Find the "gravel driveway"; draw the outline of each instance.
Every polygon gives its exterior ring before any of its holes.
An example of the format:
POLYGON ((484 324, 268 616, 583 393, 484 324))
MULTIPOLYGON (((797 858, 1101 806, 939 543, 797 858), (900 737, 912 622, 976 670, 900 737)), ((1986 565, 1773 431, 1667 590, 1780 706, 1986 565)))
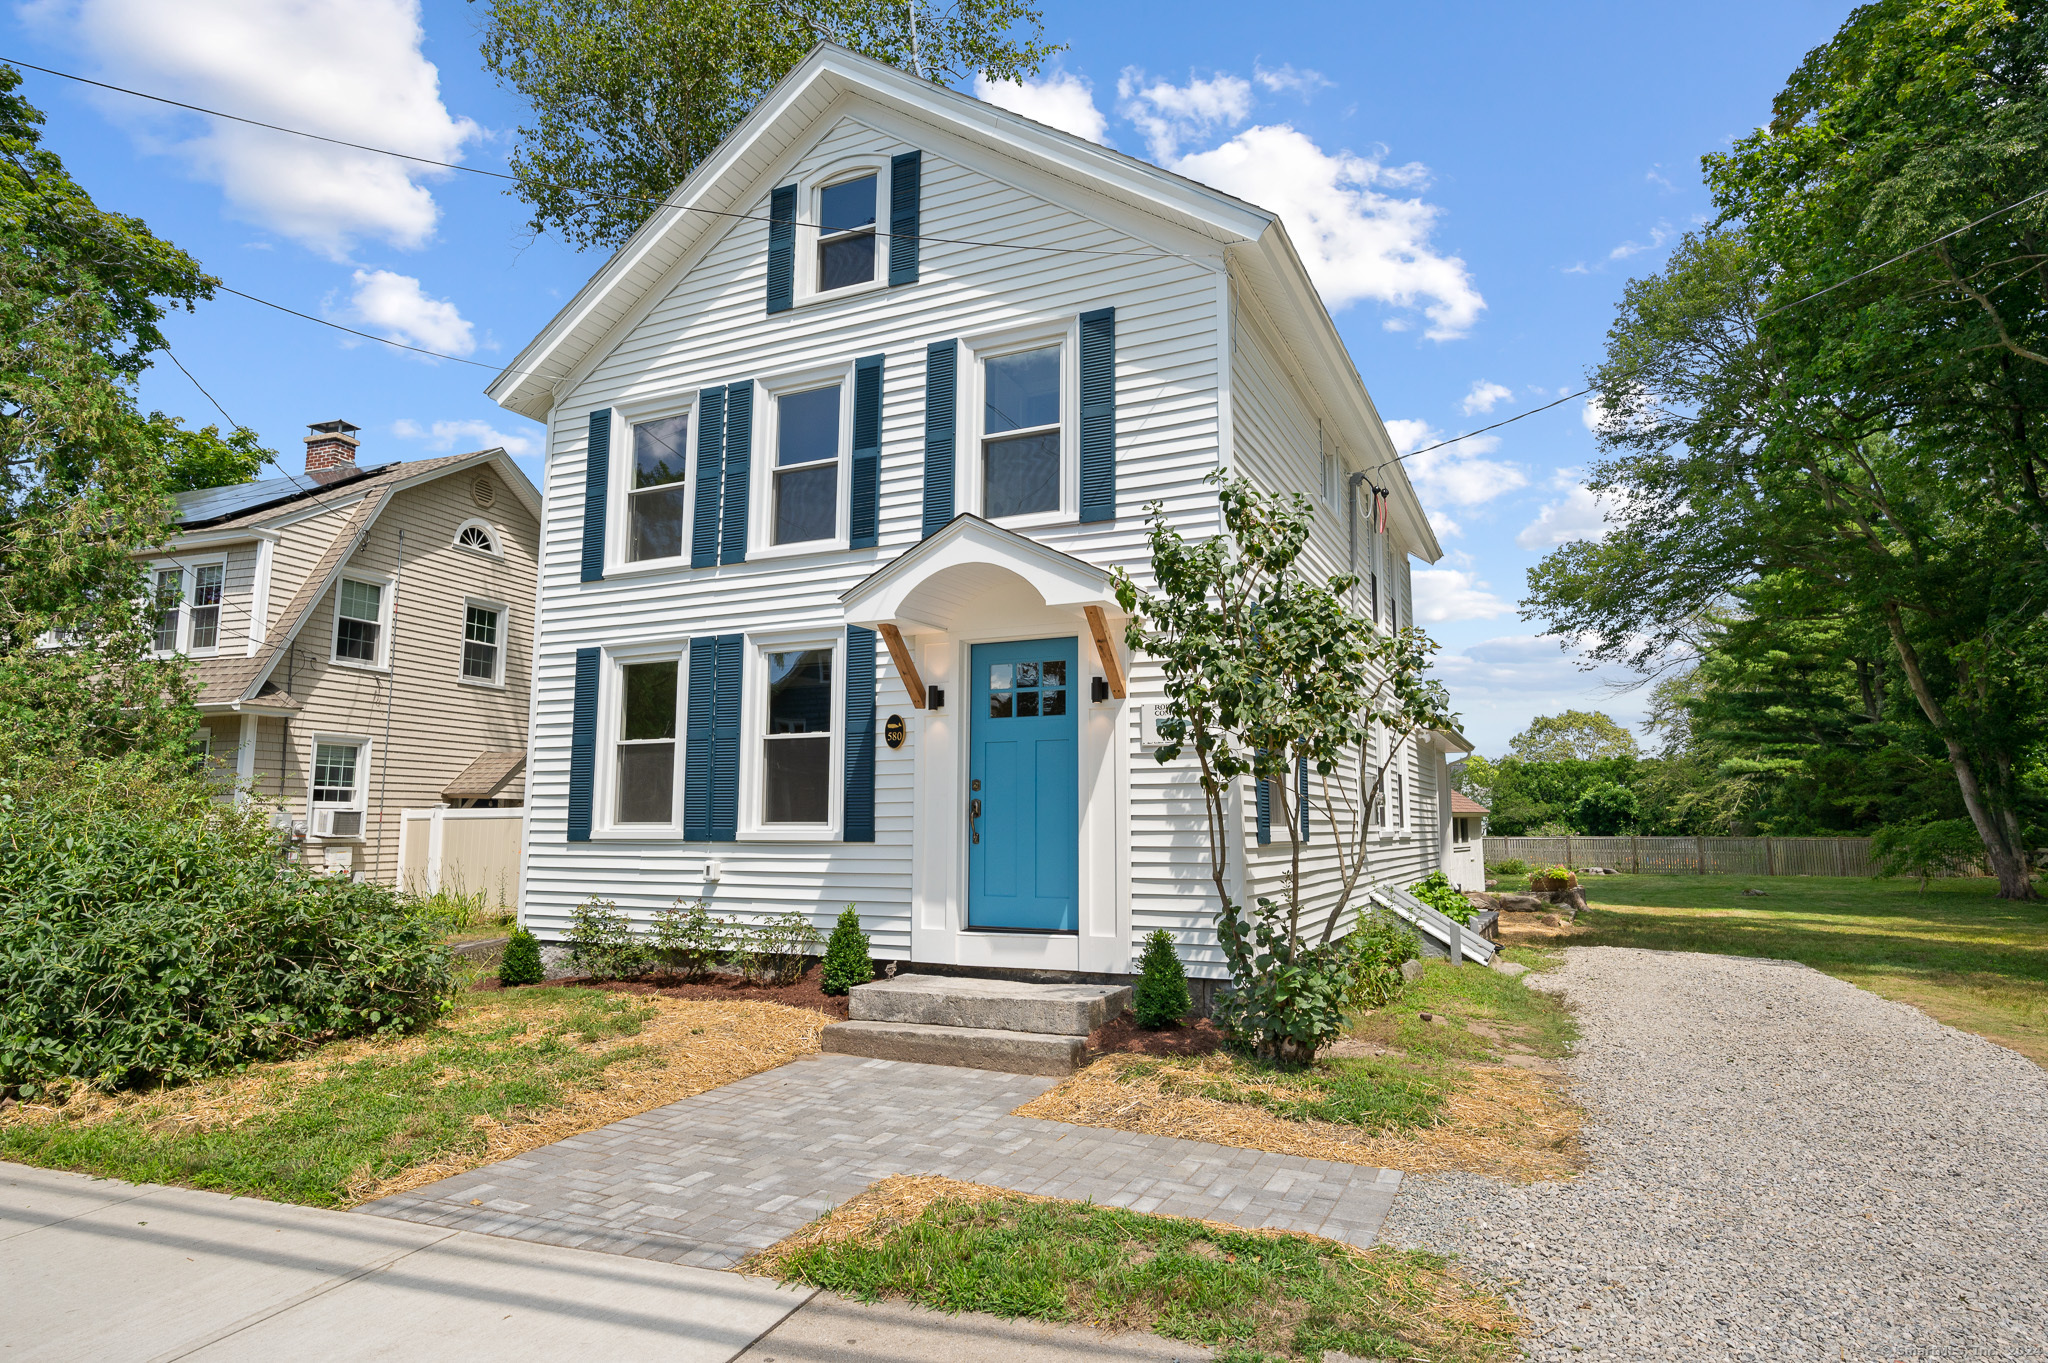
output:
POLYGON ((1569 948, 1563 968, 1528 981, 1566 994, 1578 1008, 1584 1039, 1566 1068, 1587 1114, 1591 1170, 1571 1181, 1519 1187, 1471 1175, 1409 1176, 1381 1233, 1385 1242, 1457 1252, 1468 1269, 1504 1282, 1533 1323, 1527 1356, 1543 1360, 1739 1359, 2048 1361, 2048 1072, 2016 1054, 1800 965, 1765 960, 1610 948, 1569 948))

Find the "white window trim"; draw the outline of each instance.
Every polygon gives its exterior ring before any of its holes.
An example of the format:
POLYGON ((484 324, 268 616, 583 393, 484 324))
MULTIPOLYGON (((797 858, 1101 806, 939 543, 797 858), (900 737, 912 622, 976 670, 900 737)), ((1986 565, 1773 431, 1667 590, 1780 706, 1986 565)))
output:
POLYGON ((792 307, 797 308, 832 303, 888 289, 888 238, 884 231, 889 219, 891 157, 880 154, 863 154, 834 162, 798 183, 796 229, 797 263, 793 278, 792 307), (819 289, 818 249, 822 217, 821 200, 824 189, 871 174, 876 179, 875 272, 871 281, 826 291, 819 289))
POLYGON ((850 544, 850 508, 853 408, 855 369, 852 360, 757 380, 749 470, 749 561, 846 551, 850 544), (840 412, 835 501, 835 534, 828 538, 778 545, 773 543, 774 492, 780 397, 836 384, 840 386, 840 412))
POLYGON ((461 684, 489 689, 504 689, 511 620, 511 607, 503 602, 481 597, 465 596, 463 600, 463 613, 458 626, 458 645, 456 663, 456 679, 461 684), (466 651, 467 635, 467 612, 472 606, 497 612, 496 674, 492 680, 485 680, 467 676, 463 670, 463 655, 466 651))
POLYGON ((463 520, 456 528, 451 540, 451 547, 470 553, 500 559, 504 558, 503 541, 501 535, 489 521, 480 517, 471 517, 463 520), (480 550, 461 542, 463 533, 471 528, 480 529, 485 533, 491 546, 489 550, 480 550))
POLYGON ((388 672, 392 640, 392 623, 395 617, 395 585, 391 577, 378 573, 358 571, 345 571, 337 575, 331 591, 328 632, 330 648, 329 662, 333 665, 363 671, 388 672), (380 591, 380 614, 377 659, 373 662, 344 658, 337 652, 342 584, 349 581, 378 587, 380 591))
POLYGON ((845 648, 844 631, 807 630, 748 634, 744 651, 741 732, 739 839, 758 842, 836 842, 842 840, 844 782, 845 648), (765 765, 762 748, 768 712, 768 673, 766 653, 830 648, 833 668, 832 723, 828 774, 828 821, 823 824, 769 824, 765 822, 765 765))
POLYGON ((669 571, 689 567, 696 509, 698 405, 701 389, 692 389, 680 394, 670 393, 644 402, 614 405, 610 439, 610 483, 605 552, 607 577, 669 571), (629 558, 631 539, 631 502, 634 472, 633 427, 637 424, 674 417, 686 418, 684 458, 684 497, 681 552, 675 557, 637 560, 629 558))
POLYGON ((687 639, 663 639, 606 648, 601 676, 598 734, 600 760, 595 765, 597 788, 593 790, 593 840, 622 841, 680 839, 685 776, 689 677, 689 647, 687 639), (677 662, 677 684, 674 767, 671 818, 667 823, 620 823, 616 820, 618 771, 617 750, 623 730, 625 691, 623 671, 630 664, 677 662))
POLYGON ((157 576, 158 572, 177 572, 179 584, 174 646, 168 650, 154 649, 152 640, 151 656, 162 659, 178 656, 208 658, 221 654, 221 641, 226 633, 226 615, 228 598, 227 557, 223 554, 187 560, 163 560, 152 562, 149 568, 149 591, 153 635, 157 576), (192 649, 192 593, 196 588, 198 570, 216 565, 222 569, 222 598, 217 607, 215 644, 207 649, 192 649))
POLYGON ((1079 314, 961 340, 966 362, 957 410, 955 486, 960 509, 984 516, 983 449, 985 400, 984 361, 1056 345, 1060 347, 1060 424, 1061 494, 1056 510, 1001 518, 996 523, 1013 530, 1076 522, 1079 516, 1079 314))
POLYGON ((372 773, 373 741, 368 735, 326 732, 315 732, 310 735, 306 753, 305 804, 308 836, 324 842, 360 844, 367 840, 369 823, 367 796, 372 773), (313 797, 313 786, 319 746, 323 744, 349 745, 357 747, 354 800, 346 805, 323 802, 316 804, 313 797), (336 809, 357 811, 363 814, 362 832, 352 836, 317 833, 319 811, 336 809))

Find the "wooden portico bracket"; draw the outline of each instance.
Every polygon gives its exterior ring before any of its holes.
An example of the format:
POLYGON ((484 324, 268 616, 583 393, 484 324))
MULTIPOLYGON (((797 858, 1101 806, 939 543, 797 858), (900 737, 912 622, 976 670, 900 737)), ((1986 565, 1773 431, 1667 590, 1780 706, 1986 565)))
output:
POLYGON ((1083 608, 1090 627, 1111 695, 1120 700, 1126 697, 1126 685, 1114 644, 1108 629, 1105 612, 1102 607, 1090 604, 1083 608))
POLYGON ((892 623, 882 623, 879 628, 897 671, 909 695, 911 705, 918 709, 926 709, 926 689, 899 627, 892 623))

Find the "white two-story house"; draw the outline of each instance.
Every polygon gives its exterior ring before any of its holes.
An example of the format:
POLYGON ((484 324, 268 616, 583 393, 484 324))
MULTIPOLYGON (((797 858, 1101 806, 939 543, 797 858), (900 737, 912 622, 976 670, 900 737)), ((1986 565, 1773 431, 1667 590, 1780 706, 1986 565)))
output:
MULTIPOLYGON (((1228 468, 1315 504, 1314 570, 1361 573, 1357 604, 1389 628, 1411 623, 1408 559, 1441 553, 1368 394, 1278 218, 1256 206, 841 49, 824 47, 785 80, 500 375, 490 395, 548 428, 528 804, 524 920, 549 937, 590 894, 642 919, 682 897, 743 918, 801 910, 822 926, 854 903, 881 957, 959 968, 1125 975, 1145 934, 1171 928, 1195 975, 1221 975, 1200 800, 1190 763, 1157 764, 1145 707, 1161 698, 1153 666, 1127 654, 1111 569, 1148 579, 1147 506, 1156 502, 1190 535, 1213 534, 1220 516, 1209 473, 1228 468), (1389 494, 1384 532, 1371 512, 1376 486, 1389 494)), ((1373 876, 1406 884, 1442 861, 1449 811, 1443 756, 1463 740, 1437 734, 1403 747, 1372 842, 1373 876)), ((1241 894, 1267 893, 1288 862, 1288 834, 1245 792, 1235 873, 1241 894)), ((1328 894, 1330 839, 1308 829, 1307 866, 1318 896, 1328 894)))

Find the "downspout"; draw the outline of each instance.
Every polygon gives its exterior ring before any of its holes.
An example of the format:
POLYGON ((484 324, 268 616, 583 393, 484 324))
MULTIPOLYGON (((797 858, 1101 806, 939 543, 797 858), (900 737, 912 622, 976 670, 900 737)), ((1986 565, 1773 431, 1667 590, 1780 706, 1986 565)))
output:
MULTIPOLYGON (((397 602, 402 595, 403 549, 405 533, 402 528, 397 531, 397 559, 393 581, 388 665, 385 676, 387 703, 383 738, 379 755, 378 833, 376 848, 376 861, 380 866, 385 842, 388 781, 390 766, 390 741, 397 658, 396 640, 397 628, 397 602)), ((394 866, 394 885, 398 882, 397 870, 394 866)))

